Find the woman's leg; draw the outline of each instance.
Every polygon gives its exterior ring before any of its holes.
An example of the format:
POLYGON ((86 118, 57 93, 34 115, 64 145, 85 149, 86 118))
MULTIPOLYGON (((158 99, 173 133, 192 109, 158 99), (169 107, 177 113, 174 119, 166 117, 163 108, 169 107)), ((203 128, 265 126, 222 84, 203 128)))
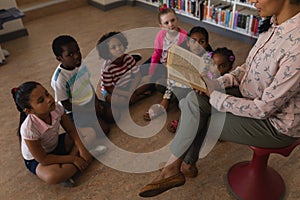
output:
MULTIPOLYGON (((202 134, 203 139, 205 135, 206 126, 207 126, 207 122, 211 113, 211 107, 209 103, 209 98, 205 95, 199 95, 192 91, 188 94, 186 98, 181 100, 179 104, 181 111, 180 122, 173 140, 170 147, 172 153, 177 157, 184 157, 190 147, 195 139, 197 135, 202 134)), ((198 141, 200 144, 202 143, 198 141)))
MULTIPOLYGON (((268 120, 255 119, 243 117, 236 116, 230 113, 226 113, 226 116, 224 124, 215 124, 221 126, 222 126, 222 130, 220 138, 225 141, 228 141, 241 144, 250 145, 265 148, 279 148, 287 146, 293 143, 296 139, 280 133, 274 128, 268 120)), ((216 119, 220 118, 220 113, 216 113, 216 119)))
MULTIPOLYGON (((206 125, 204 124, 200 127, 199 128, 195 138, 193 142, 186 153, 184 157, 184 161, 183 165, 186 169, 190 168, 198 161, 199 157, 199 152, 206 135, 208 127, 210 126, 210 113, 216 113, 217 111, 210 106, 209 102, 209 98, 205 96, 203 97, 199 96, 198 95, 198 100, 200 108, 201 109, 203 114, 200 116, 207 116, 206 120, 207 124, 206 125), (202 108, 206 108, 205 110, 202 108)), ((226 93, 237 97, 242 97, 242 96, 238 88, 239 87, 231 87, 233 88, 228 88, 226 89, 226 93)), ((216 117, 212 117, 212 119, 218 123, 225 119, 224 118, 225 116, 223 112, 219 117, 218 120, 214 120, 215 118, 216 117)), ((214 124, 213 121, 212 124, 214 124)), ((217 131, 221 129, 216 130, 217 131)), ((210 144, 213 145, 215 144, 210 144)))
MULTIPOLYGON (((194 164, 198 159, 199 155, 199 151, 205 138, 209 124, 210 117, 212 112, 216 114, 216 110, 212 108, 209 102, 209 97, 205 95, 195 93, 194 90, 187 95, 188 96, 179 102, 179 106, 181 110, 180 122, 177 129, 175 136, 171 144, 170 148, 175 157, 184 159, 184 162, 188 164, 194 164)), ((238 88, 231 88, 226 90, 226 93, 231 94, 237 96, 241 96, 238 88)))
POLYGON ((193 90, 189 88, 173 87, 172 96, 170 100, 170 102, 174 102, 172 101, 178 102, 183 99, 186 98, 189 93, 193 91, 193 90))
MULTIPOLYGON (((203 139, 205 136, 205 131, 199 131, 199 135, 197 129, 198 130, 206 130, 206 124, 211 112, 210 109, 210 105, 208 101, 208 97, 204 95, 199 95, 194 92, 190 92, 185 99, 183 99, 180 103, 181 112, 180 123, 174 138, 171 144, 170 148, 173 155, 171 157, 162 171, 160 177, 168 177, 180 172, 180 168, 183 159, 190 148, 190 147, 195 140, 197 134, 199 140, 203 139)), ((200 147, 202 142, 198 141, 200 147)), ((191 151, 193 154, 194 152, 192 149, 191 151)))
POLYGON ((207 95, 198 95, 194 92, 190 92, 185 99, 180 102, 181 113, 180 122, 177 131, 173 140, 170 147, 172 154, 166 165, 162 170, 160 174, 149 184, 142 188, 139 195, 145 197, 154 196, 172 188, 180 186, 185 183, 185 178, 180 171, 181 166, 183 161, 182 159, 189 148, 193 142, 196 136, 198 129, 201 130, 206 127, 207 121, 211 113, 207 95))

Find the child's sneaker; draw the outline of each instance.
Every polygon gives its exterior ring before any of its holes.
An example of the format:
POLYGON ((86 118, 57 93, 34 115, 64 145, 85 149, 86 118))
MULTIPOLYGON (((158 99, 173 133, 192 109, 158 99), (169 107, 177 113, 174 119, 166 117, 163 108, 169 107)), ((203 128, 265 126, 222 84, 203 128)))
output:
POLYGON ((99 145, 94 148, 90 150, 90 153, 96 157, 100 155, 105 153, 107 151, 107 147, 102 145, 99 145))
POLYGON ((0 66, 6 64, 7 63, 6 60, 2 60, 2 62, 0 59, 0 66))
POLYGON ((5 57, 8 57, 10 54, 6 49, 2 49, 2 52, 5 57))
POLYGON ((75 181, 71 178, 67 180, 62 182, 61 184, 65 187, 74 187, 75 185, 75 181))

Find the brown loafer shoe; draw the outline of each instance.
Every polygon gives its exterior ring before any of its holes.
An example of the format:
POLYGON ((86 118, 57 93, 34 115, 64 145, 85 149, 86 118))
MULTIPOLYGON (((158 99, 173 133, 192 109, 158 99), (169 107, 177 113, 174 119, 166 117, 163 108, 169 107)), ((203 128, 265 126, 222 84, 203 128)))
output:
POLYGON ((160 194, 172 188, 181 186, 185 184, 185 177, 181 172, 177 174, 167 178, 163 179, 159 181, 153 182, 145 186, 140 190, 139 195, 139 196, 144 197, 152 197, 160 194))
MULTIPOLYGON (((197 177, 198 173, 198 169, 197 169, 196 165, 191 165, 190 169, 185 169, 182 167, 181 166, 181 171, 184 175, 184 176, 189 178, 193 178, 197 177)), ((161 162, 159 165, 159 171, 163 171, 162 170, 166 164, 166 162, 161 162)))
POLYGON ((192 166, 188 169, 181 168, 181 172, 183 173, 185 177, 193 178, 197 177, 198 173, 198 169, 197 169, 196 165, 190 165, 192 166))

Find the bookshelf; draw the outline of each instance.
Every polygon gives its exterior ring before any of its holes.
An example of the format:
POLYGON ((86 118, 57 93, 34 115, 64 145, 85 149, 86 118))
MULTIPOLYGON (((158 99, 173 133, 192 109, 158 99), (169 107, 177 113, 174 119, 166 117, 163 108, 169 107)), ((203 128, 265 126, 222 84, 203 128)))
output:
POLYGON ((175 10, 181 20, 190 24, 202 26, 206 28, 211 31, 223 34, 223 35, 244 41, 244 42, 254 44, 258 35, 258 26, 261 24, 262 20, 259 16, 258 18, 255 7, 251 4, 249 0, 136 0, 139 6, 141 3, 147 5, 146 7, 152 6, 153 8, 157 9, 158 6, 165 3, 171 8, 175 10))

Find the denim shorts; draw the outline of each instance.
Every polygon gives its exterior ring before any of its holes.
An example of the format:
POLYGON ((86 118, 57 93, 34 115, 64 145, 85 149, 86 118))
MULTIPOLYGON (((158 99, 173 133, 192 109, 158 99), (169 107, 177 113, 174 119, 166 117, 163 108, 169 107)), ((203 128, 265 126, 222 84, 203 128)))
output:
MULTIPOLYGON (((67 155, 69 152, 66 151, 65 146, 65 137, 66 133, 64 133, 59 135, 58 145, 57 146, 50 154, 61 155, 67 155)), ((39 162, 34 159, 32 160, 28 160, 24 159, 25 165, 29 171, 36 175, 36 169, 39 163, 39 162)))

